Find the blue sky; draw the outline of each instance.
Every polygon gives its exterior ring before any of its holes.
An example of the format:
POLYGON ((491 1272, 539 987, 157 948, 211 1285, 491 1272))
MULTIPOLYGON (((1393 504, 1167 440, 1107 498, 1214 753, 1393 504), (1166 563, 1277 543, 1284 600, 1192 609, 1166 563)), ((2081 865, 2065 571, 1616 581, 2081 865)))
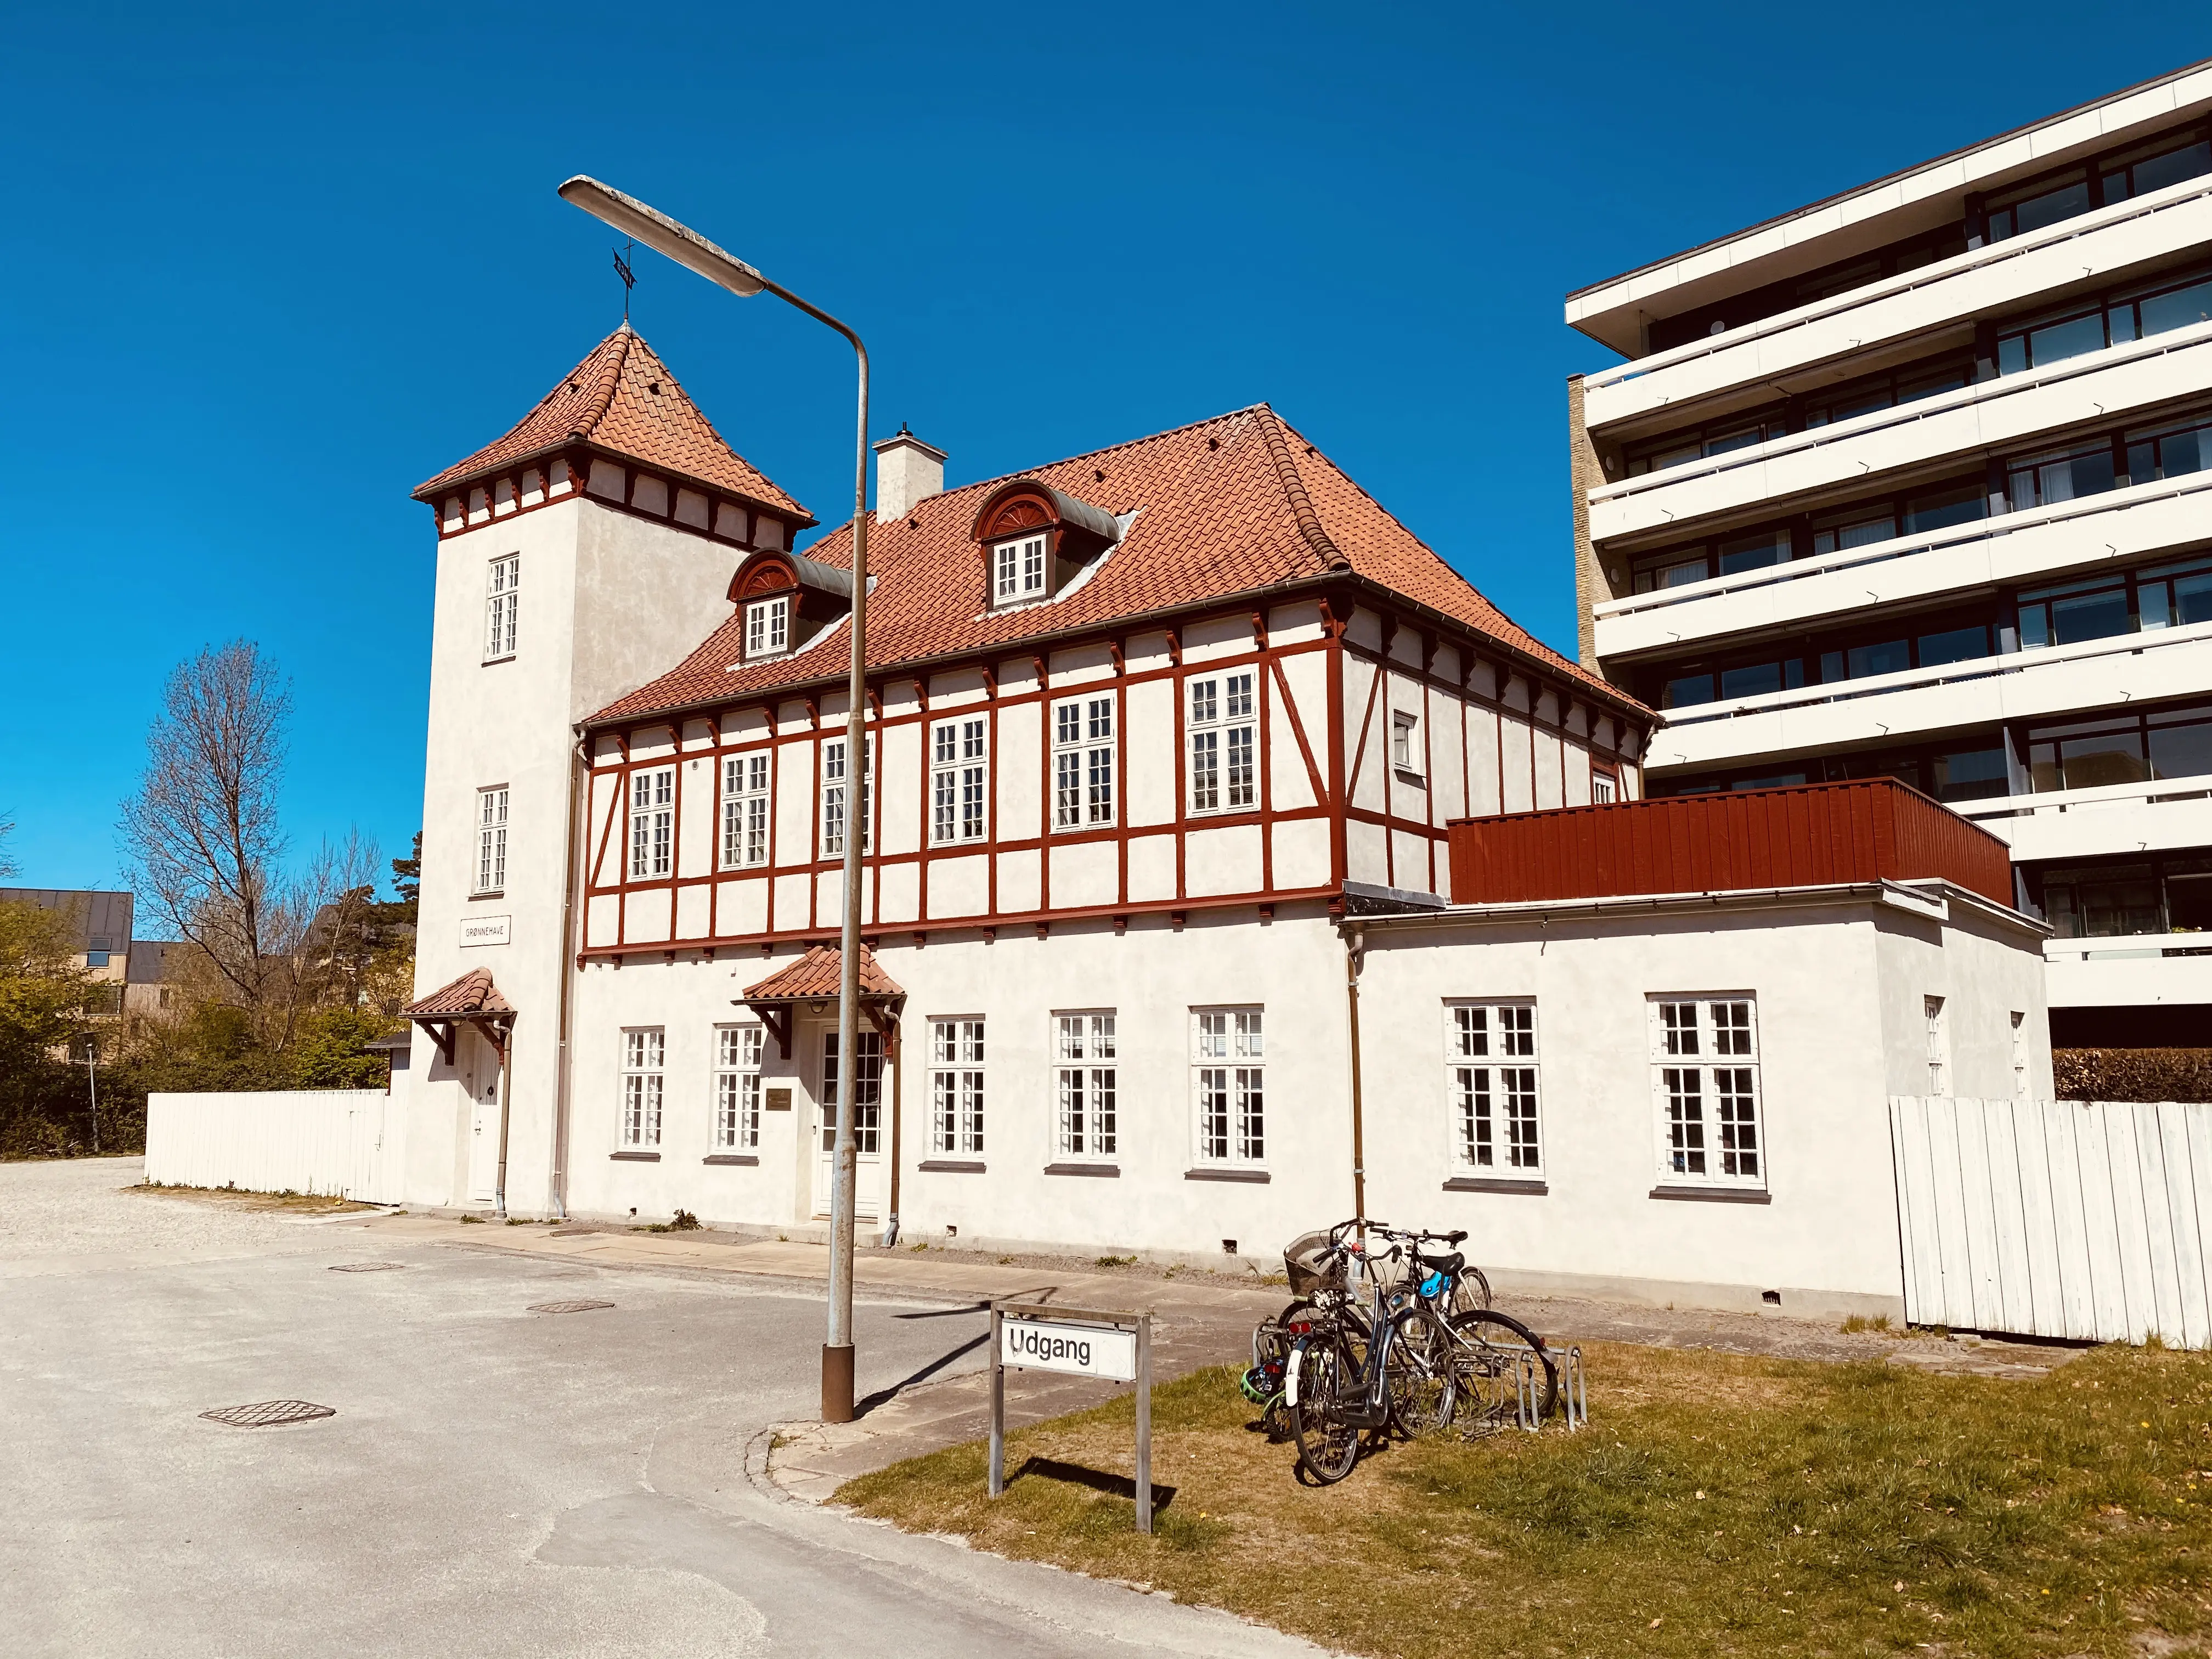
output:
MULTIPOLYGON (((620 317, 606 232, 553 194, 564 175, 587 170, 674 212, 860 328, 876 360, 878 431, 905 422, 950 453, 951 482, 991 476, 1267 399, 1525 626, 1571 652, 1573 613, 1564 447, 1564 377, 1612 360, 1559 322, 1565 290, 2212 52, 2212 24, 2181 5, 1943 7, 1018 6, 679 6, 523 9, 59 7, 11 11, 0 92, 11 209, 0 232, 6 678, 27 718, 0 759, 0 804, 27 883, 107 885, 119 869, 112 827, 167 670, 206 643, 244 635, 275 653, 295 687, 289 826, 301 848, 356 825, 398 853, 419 824, 432 535, 412 486, 509 426, 620 317)), ((635 319, 734 446, 829 521, 849 486, 849 357, 836 337, 784 307, 738 301, 641 252, 635 319)))

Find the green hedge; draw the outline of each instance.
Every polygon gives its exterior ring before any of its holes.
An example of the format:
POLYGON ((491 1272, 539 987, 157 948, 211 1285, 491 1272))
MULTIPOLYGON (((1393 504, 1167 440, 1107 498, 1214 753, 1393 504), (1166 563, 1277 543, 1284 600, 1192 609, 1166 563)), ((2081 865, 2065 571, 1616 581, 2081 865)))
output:
POLYGON ((2212 1048, 2057 1048, 2053 1049, 2054 1082, 2057 1098, 2070 1100, 2212 1102, 2212 1048))

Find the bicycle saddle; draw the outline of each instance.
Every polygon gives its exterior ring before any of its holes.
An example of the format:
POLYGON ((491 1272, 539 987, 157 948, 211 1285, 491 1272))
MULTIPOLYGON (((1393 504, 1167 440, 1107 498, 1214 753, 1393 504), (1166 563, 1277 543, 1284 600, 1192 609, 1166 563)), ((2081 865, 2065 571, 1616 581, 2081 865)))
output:
POLYGON ((1463 1253, 1455 1252, 1445 1256, 1425 1255, 1420 1258, 1422 1265, 1436 1271, 1449 1274, 1457 1274, 1464 1268, 1465 1260, 1463 1253))

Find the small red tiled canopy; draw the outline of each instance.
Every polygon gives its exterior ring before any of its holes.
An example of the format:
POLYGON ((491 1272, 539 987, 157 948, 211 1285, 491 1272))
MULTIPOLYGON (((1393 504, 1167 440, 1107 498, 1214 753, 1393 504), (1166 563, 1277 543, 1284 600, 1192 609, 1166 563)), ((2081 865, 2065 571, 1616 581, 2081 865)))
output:
POLYGON ((459 1025, 473 1025, 493 1046, 504 1062, 508 1038, 517 1011, 497 990, 490 969, 478 967, 405 1006, 402 1013, 431 1036, 448 1066, 453 1063, 455 1036, 459 1025))
MULTIPOLYGON (((757 1013, 775 1035, 785 1059, 792 1055, 791 1010, 796 1003, 834 1000, 841 993, 842 951, 838 945, 819 945, 809 948, 798 960, 746 989, 737 1001, 757 1013)), ((885 1038, 892 1036, 906 994, 881 968, 871 950, 863 943, 857 967, 861 1010, 885 1038)))

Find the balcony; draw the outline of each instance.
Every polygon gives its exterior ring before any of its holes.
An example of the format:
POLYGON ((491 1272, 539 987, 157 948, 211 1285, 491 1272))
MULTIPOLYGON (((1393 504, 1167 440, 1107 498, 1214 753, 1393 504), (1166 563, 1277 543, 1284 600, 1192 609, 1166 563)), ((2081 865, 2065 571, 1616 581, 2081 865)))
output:
POLYGON ((1601 603, 1594 607, 1598 653, 1610 660, 1756 630, 1784 627, 1945 593, 2015 582, 2082 565, 2092 557, 2102 564, 2154 557, 2203 541, 2212 526, 2212 470, 1802 560, 1757 568, 1601 603))
POLYGON ((1699 705, 1668 713, 1650 740, 1647 763, 1656 777, 1685 769, 1719 766, 1753 757, 1778 758, 1876 740, 1902 741, 1913 734, 1999 724, 2008 720, 2197 695, 2212 684, 2212 623, 2138 633, 1699 705))
POLYGON ((1593 431, 1678 404, 1806 373, 1820 363, 2033 303, 2042 294, 2174 255, 2212 241, 2212 179, 2200 177, 2025 235, 1990 245, 1702 340, 1584 377, 1584 421, 1593 431))
POLYGON ((2212 391, 2212 321, 2068 358, 2046 368, 2026 371, 1668 469, 1595 487, 1589 492, 1589 533, 1596 543, 1671 529, 1815 492, 1832 492, 1906 467, 2025 448, 2043 434, 2075 427, 2120 424, 2162 403, 2212 391))
POLYGON ((1954 803, 1952 809, 2008 843, 2014 863, 2212 847, 2212 775, 2154 781, 1954 803))
POLYGON ((2051 1007, 2130 1006, 2212 1004, 2212 934, 2164 934, 2087 939, 2045 939, 2046 993, 2051 1007))

